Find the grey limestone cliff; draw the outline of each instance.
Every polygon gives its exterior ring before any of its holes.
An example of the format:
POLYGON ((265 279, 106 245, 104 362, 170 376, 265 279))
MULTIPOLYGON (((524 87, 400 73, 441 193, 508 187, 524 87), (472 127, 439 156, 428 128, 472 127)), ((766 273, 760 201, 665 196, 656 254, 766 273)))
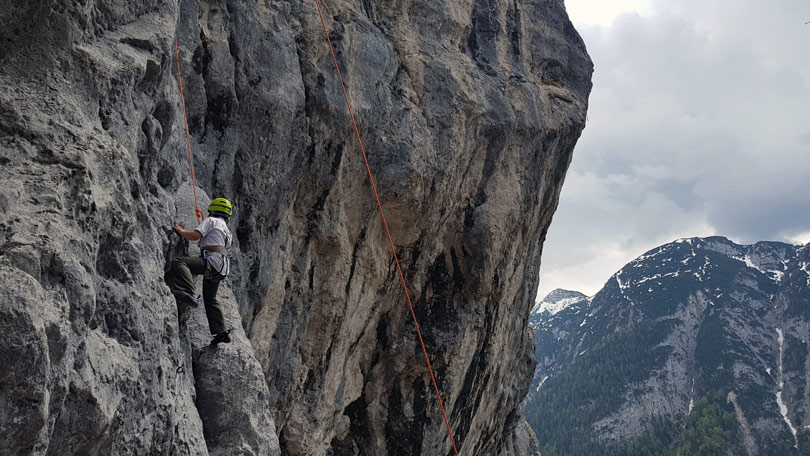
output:
MULTIPOLYGON (((21 1, 0 1, 0 163, 3 169, 0 203, 0 452, 6 454, 441 455, 451 449, 360 156, 313 1, 21 1), (183 323, 162 277, 167 262, 185 247, 165 231, 174 222, 193 227, 193 198, 174 57, 177 36, 200 205, 217 195, 234 201, 234 275, 220 288, 234 341, 215 349, 209 347, 202 308, 183 323)), ((535 363, 527 320, 536 287, 541 248, 576 141, 584 125, 592 65, 559 0, 394 1, 337 0, 322 2, 331 35, 457 443, 462 455, 531 454, 537 450, 519 412, 535 363)))

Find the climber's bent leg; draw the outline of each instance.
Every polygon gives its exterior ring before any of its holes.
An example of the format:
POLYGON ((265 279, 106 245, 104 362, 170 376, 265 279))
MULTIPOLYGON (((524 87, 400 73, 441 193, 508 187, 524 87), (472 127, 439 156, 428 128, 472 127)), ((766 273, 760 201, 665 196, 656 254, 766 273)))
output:
POLYGON ((206 265, 205 260, 199 257, 179 257, 172 260, 170 271, 166 278, 167 284, 172 291, 180 290, 193 295, 195 290, 193 275, 197 275, 202 274, 205 270, 206 265))

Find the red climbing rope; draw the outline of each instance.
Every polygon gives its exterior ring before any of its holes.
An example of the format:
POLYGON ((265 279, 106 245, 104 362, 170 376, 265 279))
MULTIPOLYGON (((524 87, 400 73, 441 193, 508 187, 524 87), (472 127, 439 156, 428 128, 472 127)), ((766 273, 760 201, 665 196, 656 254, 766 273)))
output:
POLYGON ((197 198, 196 185, 191 148, 189 131, 186 113, 180 67, 179 54, 179 48, 177 38, 175 35, 176 58, 177 66, 177 74, 181 97, 181 101, 184 119, 188 150, 188 156, 190 165, 193 190, 195 202, 195 216, 199 225, 202 212, 200 211, 197 198))
POLYGON ((367 172, 392 253, 414 324, 416 328, 419 340, 431 377, 440 408, 446 425, 455 455, 458 456, 458 453, 451 428, 448 420, 440 393, 437 384, 414 310, 405 280, 396 252, 373 177, 370 168, 361 138, 352 110, 336 57, 334 49, 331 42, 321 8, 319 0, 314 0, 322 23, 323 28, 333 59, 350 116, 360 148, 367 172))

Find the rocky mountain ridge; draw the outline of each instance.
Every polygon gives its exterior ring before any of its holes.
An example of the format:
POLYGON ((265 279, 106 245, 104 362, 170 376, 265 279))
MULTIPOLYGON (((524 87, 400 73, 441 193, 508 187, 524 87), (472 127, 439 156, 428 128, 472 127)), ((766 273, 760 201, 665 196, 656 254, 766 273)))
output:
POLYGON ((570 306, 578 303, 588 298, 580 292, 561 289, 555 289, 533 307, 531 311, 530 324, 532 326, 532 320, 538 318, 540 314, 547 312, 553 315, 565 309, 570 306))
MULTIPOLYGON (((13 2, 0 11, 0 158, 5 172, 0 194, 0 361, 0 446, 4 454, 64 455, 83 454, 269 455, 450 454, 451 449, 376 210, 314 4, 306 1, 181 0, 80 1, 68 2, 13 2), (193 196, 176 74, 175 36, 178 43, 200 206, 216 195, 230 198, 237 209, 229 224, 235 235, 232 276, 220 289, 234 343, 210 350, 201 309, 179 324, 175 303, 162 279, 170 258, 188 249, 165 231, 175 222, 194 227, 193 196)), ((341 66, 455 436, 462 455, 533 454, 533 442, 518 410, 534 368, 533 348, 527 326, 542 245, 575 144, 584 125, 592 65, 559 0, 428 2, 334 1, 323 4, 328 29, 341 66)))
POLYGON ((741 246, 721 237, 683 239, 649 251, 614 274, 594 297, 553 315, 545 314, 535 323, 538 365, 525 410, 545 449, 542 454, 581 454, 585 451, 600 451, 604 454, 700 454, 695 449, 711 440, 715 454, 810 454, 810 425, 807 414, 810 396, 806 379, 810 362, 808 347, 810 323, 810 246, 794 246, 773 241, 741 246), (553 417, 573 430, 556 439, 547 425, 553 417), (589 442, 581 442, 581 435, 592 436, 589 442), (559 397, 568 397, 569 403, 560 402, 559 397))

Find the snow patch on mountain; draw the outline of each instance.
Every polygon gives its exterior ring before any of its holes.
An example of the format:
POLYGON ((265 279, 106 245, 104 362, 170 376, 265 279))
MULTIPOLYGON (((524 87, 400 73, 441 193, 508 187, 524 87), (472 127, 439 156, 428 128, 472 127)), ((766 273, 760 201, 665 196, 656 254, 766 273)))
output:
POLYGON ((810 263, 804 262, 802 262, 800 268, 803 271, 808 275, 807 281, 807 285, 810 286, 810 271, 809 266, 810 268, 810 263))
POLYGON ((622 291, 627 289, 631 286, 629 282, 623 282, 620 277, 624 271, 623 269, 618 272, 614 276, 617 283, 622 291))
POLYGON ((781 282, 784 275, 784 271, 787 267, 786 262, 782 261, 783 270, 769 269, 765 269, 759 265, 755 263, 749 255, 743 256, 730 256, 734 259, 745 263, 747 267, 754 269, 771 278, 777 282, 781 282))
POLYGON ((653 280, 659 279, 667 277, 671 277, 675 278, 680 275, 680 271, 674 271, 674 272, 663 274, 656 274, 652 276, 642 278, 634 283, 634 285, 639 285, 648 281, 653 280))
POLYGON ((536 389, 538 392, 545 382, 549 377, 548 375, 545 375, 540 381, 537 386, 536 389))
POLYGON ((776 400, 780 413, 792 434, 795 442, 794 447, 798 449, 798 443, 797 430, 791 421, 788 415, 788 409, 782 397, 784 386, 783 369, 784 347, 784 337, 782 329, 778 328, 776 330, 778 336, 779 350, 779 364, 778 368, 779 376, 778 389, 776 393, 776 400))
POLYGON ((579 292, 561 289, 555 289, 550 293, 541 301, 535 304, 531 312, 532 315, 538 315, 547 312, 554 315, 574 304, 587 300, 587 296, 579 292))
POLYGON ((764 274, 768 273, 757 265, 753 263, 750 256, 746 255, 744 257, 736 256, 732 256, 732 258, 745 263, 747 267, 755 269, 760 272, 764 274))

